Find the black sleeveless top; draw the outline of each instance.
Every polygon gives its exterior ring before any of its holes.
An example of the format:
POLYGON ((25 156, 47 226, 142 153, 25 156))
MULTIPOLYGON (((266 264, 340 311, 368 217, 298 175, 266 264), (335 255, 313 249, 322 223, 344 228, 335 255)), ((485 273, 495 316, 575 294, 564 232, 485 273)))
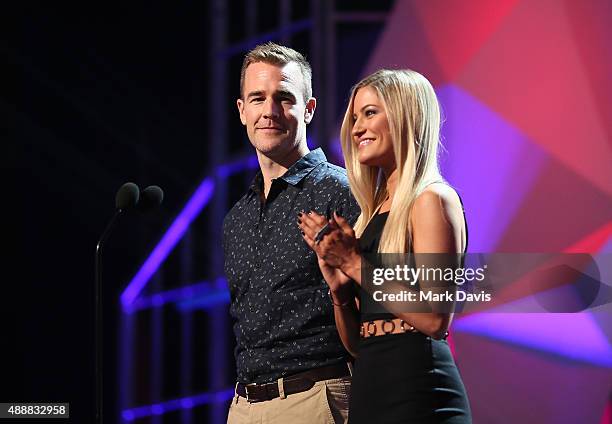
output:
MULTIPOLYGON (((359 246, 362 253, 377 253, 381 237, 389 212, 383 212, 373 216, 358 241, 359 246)), ((365 322, 382 319, 391 319, 396 318, 392 313, 369 313, 361 311, 361 322, 365 322)), ((467 252, 468 240, 468 230, 467 221, 465 215, 465 210, 463 202, 460 196, 458 195, 463 211, 466 235, 466 242, 464 250, 464 254, 467 252)), ((360 285, 356 285, 359 293, 363 290, 360 285)))

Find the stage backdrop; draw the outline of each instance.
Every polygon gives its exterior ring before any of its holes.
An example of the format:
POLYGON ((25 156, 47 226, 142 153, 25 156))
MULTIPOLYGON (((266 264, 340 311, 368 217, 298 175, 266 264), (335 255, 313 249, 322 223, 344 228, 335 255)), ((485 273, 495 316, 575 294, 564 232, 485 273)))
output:
MULTIPOLYGON (((574 1, 536 0, 460 1, 431 0, 427 1, 397 1, 386 18, 386 23, 373 47, 362 48, 355 62, 367 62, 353 82, 338 77, 338 86, 346 87, 379 68, 412 68, 428 77, 436 89, 444 112, 442 165, 444 174, 464 199, 469 229, 469 252, 586 252, 598 256, 612 253, 612 43, 612 6, 606 0, 574 1)), ((612 325, 610 304, 575 314, 482 314, 458 315, 451 330, 452 349, 468 390, 475 423, 610 423, 612 403, 612 325)), ((257 165, 253 157, 243 156, 221 163, 202 181, 121 296, 124 313, 122 340, 123 358, 131 357, 127 346, 135 328, 129 324, 134 312, 173 303, 182 311, 221 308, 212 315, 217 321, 210 328, 207 356, 212 381, 217 381, 208 392, 138 407, 124 397, 122 418, 127 422, 209 404, 221 405, 211 416, 211 421, 223 421, 226 401, 232 394, 232 386, 220 387, 214 369, 222 374, 232 367, 231 350, 220 339, 230 337, 225 308, 229 298, 222 278, 159 294, 148 286, 163 261, 213 196, 238 172, 253 172, 257 165)), ((327 147, 335 161, 342 161, 337 135, 314 141, 327 147)), ((189 336, 191 321, 183 317, 182 327, 189 336)), ((339 107, 333 117, 337 129, 342 111, 339 107)), ((241 177, 237 184, 244 188, 250 179, 241 177)), ((268 37, 279 42, 282 34, 268 37)), ((131 368, 123 361, 123 370, 131 368)))
MULTIPOLYGON (((363 75, 380 68, 411 68, 425 74, 434 84, 446 118, 443 127, 443 172, 463 197, 469 226, 469 252, 586 252, 600 256, 612 252, 612 48, 612 5, 605 1, 510 0, 496 1, 399 1, 396 5, 363 75)), ((576 314, 483 314, 457 317, 452 332, 456 359, 469 393, 476 423, 611 423, 612 365, 612 334, 611 305, 604 306, 576 314)))

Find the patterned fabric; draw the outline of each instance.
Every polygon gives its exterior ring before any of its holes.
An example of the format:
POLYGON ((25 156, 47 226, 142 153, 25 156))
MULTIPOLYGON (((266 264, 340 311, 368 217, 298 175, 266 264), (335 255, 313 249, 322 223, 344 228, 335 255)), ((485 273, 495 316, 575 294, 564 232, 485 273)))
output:
POLYGON ((332 305, 328 296, 328 287, 320 272, 315 254, 304 241, 297 225, 297 212, 313 210, 329 217, 334 210, 353 224, 359 215, 359 207, 350 193, 345 170, 327 162, 322 149, 316 149, 299 160, 283 175, 273 180, 266 201, 262 201, 263 177, 259 171, 247 193, 232 208, 224 220, 223 243, 225 258, 225 271, 231 294, 230 314, 234 320, 234 331, 237 343, 235 354, 239 382, 246 384, 270 382, 282 377, 310 369, 346 361, 348 355, 341 343, 335 325, 332 305))

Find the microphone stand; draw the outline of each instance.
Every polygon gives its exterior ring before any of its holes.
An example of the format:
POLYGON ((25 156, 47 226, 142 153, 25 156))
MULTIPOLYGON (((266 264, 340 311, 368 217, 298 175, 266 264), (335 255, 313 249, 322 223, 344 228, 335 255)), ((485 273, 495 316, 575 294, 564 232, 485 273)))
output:
POLYGON ((95 260, 95 276, 94 293, 95 303, 94 307, 95 313, 95 341, 94 345, 95 351, 95 411, 96 416, 95 424, 103 424, 103 324, 102 275, 101 249, 103 245, 115 224, 118 217, 122 212, 122 209, 116 209, 114 214, 96 245, 95 260))

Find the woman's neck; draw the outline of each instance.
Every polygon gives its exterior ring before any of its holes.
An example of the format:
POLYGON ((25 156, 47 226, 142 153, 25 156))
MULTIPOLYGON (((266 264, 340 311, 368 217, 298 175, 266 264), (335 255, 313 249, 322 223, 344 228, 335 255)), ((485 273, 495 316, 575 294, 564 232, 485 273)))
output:
POLYGON ((392 201, 394 195, 396 191, 398 183, 398 177, 399 179, 397 168, 393 168, 393 169, 388 171, 383 169, 385 175, 386 183, 386 189, 388 196, 389 201, 392 201))
POLYGON ((387 195, 378 209, 378 213, 389 212, 393 198, 397 188, 398 180, 398 173, 396 168, 388 171, 383 168, 383 172, 385 176, 385 180, 386 188, 387 195))

